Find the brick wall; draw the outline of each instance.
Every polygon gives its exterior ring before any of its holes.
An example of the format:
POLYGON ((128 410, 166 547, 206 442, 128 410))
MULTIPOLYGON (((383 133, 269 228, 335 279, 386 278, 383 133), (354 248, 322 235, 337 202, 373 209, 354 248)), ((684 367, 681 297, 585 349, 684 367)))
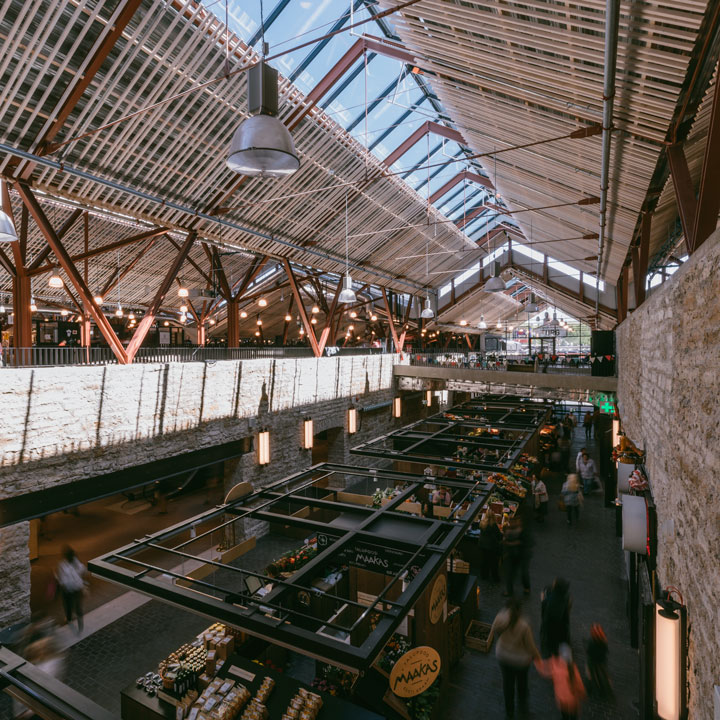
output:
POLYGON ((663 585, 673 584, 680 589, 688 606, 689 636, 689 666, 688 671, 690 715, 695 720, 712 720, 712 685, 720 682, 717 654, 720 643, 720 483, 720 447, 717 436, 720 423, 720 297, 720 231, 715 233, 668 282, 654 290, 648 298, 617 330, 619 365, 619 405, 623 425, 629 437, 647 452, 647 466, 658 515, 658 576, 663 585))

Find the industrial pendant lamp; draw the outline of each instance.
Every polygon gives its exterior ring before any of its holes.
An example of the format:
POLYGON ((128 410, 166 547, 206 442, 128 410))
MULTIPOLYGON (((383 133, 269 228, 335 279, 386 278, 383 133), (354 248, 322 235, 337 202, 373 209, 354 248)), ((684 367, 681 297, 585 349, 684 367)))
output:
MULTIPOLYGON (((434 318, 434 312, 432 308, 429 292, 429 289, 428 289, 424 307, 421 312, 420 317, 424 319, 430 319, 434 318)), ((429 276, 429 240, 426 244, 426 283, 429 276)))
MULTIPOLYGON (((11 217, 0 206, 0 243, 13 242, 18 240, 17 234, 11 217)), ((7 191, 3 184, 3 180, 0 180, 0 191, 4 196, 7 191)))
POLYGON ((529 314, 537 313, 539 311, 539 307, 536 301, 535 293, 531 293, 529 299, 524 308, 524 311, 529 314))
POLYGON ((352 288, 352 280, 349 271, 349 250, 348 227, 348 192, 346 188, 345 197, 345 235, 346 273, 344 279, 344 286, 339 296, 339 302, 346 304, 355 302, 357 299, 356 295, 352 288))
POLYGON ((284 177, 292 174, 298 170, 300 164, 289 129, 277 118, 278 106, 278 72, 263 61, 248 70, 248 108, 250 116, 241 122, 234 135, 226 163, 231 170, 246 176, 277 177, 284 177))
POLYGON ((481 315, 481 318, 478 324, 478 328, 481 329, 487 329, 487 323, 484 319, 484 315, 481 315))
POLYGON ((58 270, 54 270, 51 275, 48 282, 49 287, 52 288, 58 289, 63 287, 63 282, 57 271, 58 270))

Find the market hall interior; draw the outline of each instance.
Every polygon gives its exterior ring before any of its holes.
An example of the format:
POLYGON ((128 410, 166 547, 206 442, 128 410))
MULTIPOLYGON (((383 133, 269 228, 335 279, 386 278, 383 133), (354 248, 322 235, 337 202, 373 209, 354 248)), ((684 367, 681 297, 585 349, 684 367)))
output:
POLYGON ((720 320, 720 176, 720 4, 706 0, 568 3, 435 0, 179 0, 37 0, 7 0, 0 16, 0 426, 0 718, 171 720, 326 718, 430 720, 478 714, 492 718, 564 717, 716 720, 720 713, 717 601, 720 592, 720 517, 716 506, 720 320))

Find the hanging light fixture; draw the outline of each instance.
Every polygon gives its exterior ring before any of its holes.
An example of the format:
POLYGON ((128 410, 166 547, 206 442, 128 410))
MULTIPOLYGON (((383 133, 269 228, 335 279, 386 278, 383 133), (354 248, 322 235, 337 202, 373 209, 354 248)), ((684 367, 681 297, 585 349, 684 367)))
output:
MULTIPOLYGON (((1 206, 0 209, 0 243, 13 242, 18 240, 17 234, 12 220, 8 213, 7 214, 1 206)), ((4 195, 7 191, 3 184, 4 181, 0 180, 0 192, 4 195)))
POLYGON ((505 282, 496 273, 498 269, 498 264, 495 260, 493 263, 492 275, 485 284, 482 289, 487 292, 503 292, 506 288, 505 282))
POLYGON ((256 337, 260 337, 261 334, 259 330, 256 330, 254 334, 255 334, 256 337))
POLYGON ((305 333, 304 327, 303 329, 302 326, 299 330, 300 337, 301 335, 302 337, 305 333))
POLYGON ((120 303, 118 303, 117 308, 115 312, 115 316, 118 317, 123 317, 124 313, 122 307, 120 303))
POLYGON ((35 298, 31 298, 30 308, 31 312, 37 312, 38 308, 34 299, 35 298))
POLYGON ((357 312, 353 311, 350 312, 350 317, 354 319, 357 317, 357 312))
POLYGON ((292 318, 290 314, 286 314, 284 318, 285 322, 291 322, 292 318))
POLYGON ((170 323, 169 322, 168 320, 165 320, 163 323, 164 326, 167 327, 168 327, 170 323))
POLYGON ((187 320, 187 315, 184 313, 182 313, 179 318, 179 321, 184 324, 187 320))
POLYGON ((178 291, 178 297, 182 298, 186 298, 189 297, 189 292, 188 289, 187 289, 181 279, 180 284, 178 291))
POLYGON ((210 326, 212 326, 216 324, 216 323, 215 319, 211 318, 208 322, 210 326))
MULTIPOLYGON (((429 289, 429 287, 426 292, 426 298, 424 307, 419 316, 424 319, 431 319, 435 316, 431 303, 429 289)), ((426 286, 429 279, 429 239, 426 243, 426 286)), ((437 230, 437 225, 435 225, 434 229, 435 235, 437 230)))
POLYGON ((4 304, 4 300, 2 299, 0 299, 0 314, 5 314, 6 310, 6 308, 4 304))
POLYGON ((240 312, 240 317, 243 319, 247 318, 248 314, 245 310, 244 310, 240 312))
POLYGON ((187 313, 188 311, 188 307, 185 305, 181 305, 180 308, 180 312, 183 313, 187 313))
POLYGON ((345 198, 345 237, 346 271, 343 283, 343 289, 340 294, 338 299, 341 303, 346 304, 356 302, 357 298, 355 293, 352 288, 352 280, 349 271, 349 250, 348 227, 348 191, 346 187, 345 198))
POLYGON ((461 319, 459 324, 464 327, 468 325, 467 321, 463 319, 462 321, 461 319))
POLYGON ((58 275, 57 269, 53 270, 48 282, 49 287, 52 288, 59 289, 63 287, 63 281, 59 274, 58 275))
POLYGON ((481 315, 481 318, 479 323, 478 324, 478 328, 481 329, 487 329, 487 323, 484 319, 484 315, 481 315))
POLYGON ((94 299, 95 303, 99 306, 103 304, 103 298, 100 294, 96 294, 98 295, 95 295, 93 299, 94 299))
POLYGON ((374 322, 378 320, 377 315, 373 314, 372 314, 370 319, 374 322))
POLYGON ((277 118, 278 108, 278 71, 266 64, 263 60, 247 71, 248 83, 248 109, 250 116, 242 121, 234 134, 226 164, 233 171, 246 176, 281 177, 290 175, 298 170, 300 163, 288 128, 277 118))
POLYGON ((135 314, 132 312, 130 312, 128 316, 128 318, 130 321, 134 321, 135 319, 135 314))
POLYGON ((502 329, 503 326, 501 321, 499 320, 498 319, 496 326, 497 329, 502 329))
POLYGON ((529 299, 524 308, 524 312, 531 314, 539 312, 539 307, 536 301, 535 293, 530 293, 529 299))
POLYGON ((261 307, 266 307, 268 303, 267 301, 268 300, 263 297, 260 297, 258 301, 258 305, 261 307))
POLYGON ((316 305, 314 305, 311 310, 312 314, 318 314, 320 311, 319 307, 316 305))
POLYGON ((424 307, 421 313, 421 318, 430 319, 434 318, 434 312, 432 308, 430 299, 429 294, 426 298, 424 307))
POLYGON ((310 321, 313 325, 317 324, 317 319, 314 317, 312 317, 310 321))
POLYGON ((256 321, 256 325, 258 326, 262 326, 263 322, 261 318, 258 316, 256 321))
POLYGON ((66 317, 69 315, 69 311, 65 309, 62 309, 60 313, 62 317, 66 317))

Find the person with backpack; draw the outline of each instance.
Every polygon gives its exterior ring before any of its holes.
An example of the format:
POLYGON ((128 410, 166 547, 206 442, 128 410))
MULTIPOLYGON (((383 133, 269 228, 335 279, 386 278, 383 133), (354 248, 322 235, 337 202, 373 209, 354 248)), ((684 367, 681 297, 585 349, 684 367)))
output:
POLYGON ((538 671, 541 675, 552 679, 556 703, 561 715, 562 720, 576 720, 579 715, 581 704, 587 696, 579 670, 573 661, 570 646, 563 642, 558 649, 558 653, 547 660, 536 660, 535 664, 538 671))
POLYGON ((570 644, 570 611, 573 604, 569 594, 569 583, 562 578, 557 577, 550 588, 546 588, 541 595, 541 627, 540 631, 541 649, 544 657, 557 655, 559 647, 562 643, 570 644))
POLYGON ((517 687, 518 703, 521 714, 526 714, 528 710, 528 671, 533 660, 540 660, 540 655, 534 642, 532 630, 526 619, 522 616, 520 602, 513 597, 508 602, 506 607, 498 613, 492 625, 492 636, 497 638, 496 655, 501 669, 506 718, 513 718, 515 710, 515 691, 517 687))

